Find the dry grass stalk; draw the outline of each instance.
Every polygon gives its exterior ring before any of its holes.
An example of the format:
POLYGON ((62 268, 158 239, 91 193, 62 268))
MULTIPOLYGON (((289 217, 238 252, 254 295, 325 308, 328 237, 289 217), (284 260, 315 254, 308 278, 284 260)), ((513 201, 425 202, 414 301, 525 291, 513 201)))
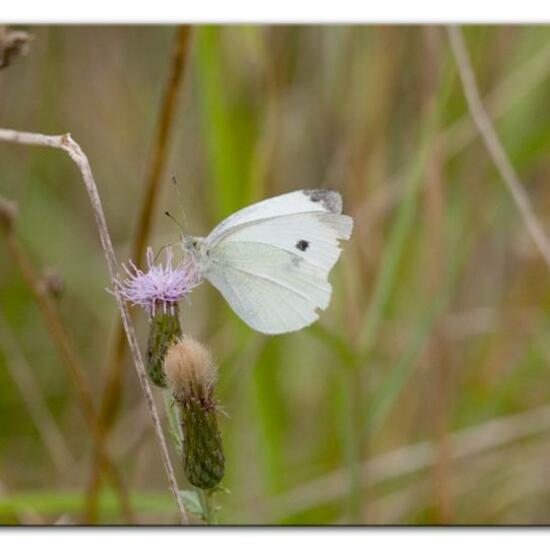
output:
MULTIPOLYGON (((448 430, 449 380, 449 358, 441 318, 435 320, 428 352, 428 359, 433 379, 434 397, 432 404, 434 434, 437 448, 436 459, 433 474, 433 490, 438 523, 447 524, 452 523, 453 513, 453 500, 451 490, 451 472, 448 430)), ((443 176, 446 158, 443 137, 439 132, 435 137, 426 164, 424 202, 429 237, 428 276, 429 294, 442 292, 446 283, 446 268, 447 264, 445 238, 445 193, 443 176)), ((427 26, 422 28, 422 35, 426 61, 424 65, 424 108, 428 117, 436 100, 442 72, 441 48, 442 36, 438 27, 427 26)))
POLYGON ((483 105, 471 63, 460 28, 455 26, 449 26, 447 30, 453 53, 455 57, 465 95, 470 113, 477 127, 488 152, 514 200, 529 233, 547 265, 550 270, 550 243, 540 223, 535 214, 526 191, 505 151, 495 130, 492 122, 483 105))
MULTIPOLYGON (((153 145, 153 151, 146 182, 146 187, 130 255, 136 265, 141 266, 152 226, 169 152, 169 147, 174 125, 178 96, 183 84, 190 40, 190 26, 180 26, 176 33, 170 71, 160 113, 157 131, 153 145)), ((109 357, 107 365, 107 379, 100 409, 100 419, 103 435, 106 438, 110 432, 121 400, 123 378, 126 364, 125 358, 127 349, 124 328, 119 322, 114 331, 112 353, 109 357)), ((89 521, 93 521, 96 515, 97 497, 100 485, 99 465, 96 457, 88 484, 88 496, 87 513, 89 521)))
MULTIPOLYGON (((0 140, 19 144, 45 146, 61 150, 67 153, 79 169, 89 197, 96 222, 102 247, 108 267, 110 279, 113 283, 116 277, 117 262, 100 198, 88 159, 80 147, 69 134, 54 136, 25 132, 21 132, 9 129, 0 129, 0 140)), ((132 322, 126 305, 119 293, 117 286, 113 284, 113 290, 128 340, 137 374, 143 391, 156 434, 168 480, 170 489, 176 501, 182 523, 188 523, 187 514, 182 501, 160 421, 132 322)))
MULTIPOLYGON (((493 117, 498 118, 507 113, 519 99, 530 92, 547 77, 550 57, 550 45, 537 52, 530 62, 522 65, 515 71, 498 83, 483 99, 493 117)), ((370 234, 373 226, 377 224, 379 219, 388 213, 402 198, 401 190, 403 177, 398 174, 393 174, 387 180, 387 184, 369 195, 366 199, 359 202, 352 212, 354 219, 366 219, 364 231, 370 234)), ((441 136, 447 146, 447 157, 449 161, 461 152, 470 144, 477 134, 477 129, 471 118, 464 116, 441 130, 441 136)))
POLYGON ((59 473, 64 475, 74 462, 74 458, 62 431, 59 427, 49 408, 32 369, 26 360, 18 345, 15 337, 5 317, 0 311, 0 346, 5 352, 5 364, 8 371, 15 383, 23 399, 24 404, 35 425, 37 430, 59 473))
MULTIPOLYGON (((138 267, 142 265, 145 249, 150 235, 155 211, 160 193, 160 188, 166 165, 177 105, 178 93, 183 83, 189 43, 190 31, 189 26, 182 26, 177 31, 170 75, 163 100, 157 132, 154 142, 152 158, 146 182, 146 189, 135 233, 130 256, 138 267)), ((114 343, 114 350, 108 365, 108 378, 101 408, 101 420, 108 431, 116 412, 120 398, 122 377, 125 363, 124 359, 126 350, 123 326, 119 324, 115 332, 114 343)))
MULTIPOLYGON (((514 444, 522 440, 547 434, 550 430, 550 406, 543 406, 525 412, 498 418, 474 427, 455 432, 450 438, 451 459, 458 462, 504 446, 514 444)), ((362 464, 362 468, 367 472, 366 487, 371 487, 398 477, 413 474, 434 466, 436 459, 436 448, 433 442, 428 440, 399 448, 366 461, 362 464)), ((345 470, 339 469, 327 475, 311 481, 272 499, 270 504, 276 512, 278 518, 288 517, 344 497, 347 489, 345 470)))

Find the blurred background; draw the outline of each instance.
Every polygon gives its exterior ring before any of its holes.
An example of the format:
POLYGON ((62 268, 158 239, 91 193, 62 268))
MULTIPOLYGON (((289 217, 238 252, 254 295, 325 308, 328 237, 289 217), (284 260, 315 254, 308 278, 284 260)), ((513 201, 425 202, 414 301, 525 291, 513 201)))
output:
MULTIPOLYGON (((533 524, 550 522, 550 337, 548 271, 471 120, 445 28, 417 26, 228 26, 191 28, 184 71, 169 120, 171 131, 147 243, 156 248, 177 242, 182 229, 161 214, 169 209, 190 234, 204 235, 229 213, 262 198, 302 188, 327 187, 341 191, 356 228, 330 278, 334 288, 332 303, 317 324, 293 334, 267 338, 248 329, 210 285, 197 287, 181 311, 184 330, 210 347, 220 370, 216 393, 226 415, 220 416, 226 456, 225 488, 216 497, 220 523, 245 524, 533 524)), ((94 171, 119 262, 130 259, 147 186, 178 30, 174 27, 25 27, 33 36, 29 51, 0 72, 0 127, 52 134, 70 132, 87 154, 94 171)), ((81 403, 34 297, 2 238, 0 242, 0 524, 85 523, 94 459, 93 441, 81 413, 81 403)), ((19 205, 13 233, 39 276, 55 282, 54 302, 99 410, 104 399, 116 341, 118 316, 90 204, 77 169, 63 152, 3 143, 0 147, 0 194, 19 205)), ((544 227, 550 232, 550 29, 542 26, 475 26, 462 29, 483 99, 544 227)), ((135 370, 125 354, 120 397, 107 443, 129 495, 136 523, 175 523, 177 516, 135 370)), ((116 495, 103 477, 96 523, 125 523, 116 495)), ((134 311, 142 350, 147 339, 147 316, 134 311)), ((185 487, 183 469, 169 440, 181 487, 185 487)), ((162 394, 154 390, 163 411, 162 394)))

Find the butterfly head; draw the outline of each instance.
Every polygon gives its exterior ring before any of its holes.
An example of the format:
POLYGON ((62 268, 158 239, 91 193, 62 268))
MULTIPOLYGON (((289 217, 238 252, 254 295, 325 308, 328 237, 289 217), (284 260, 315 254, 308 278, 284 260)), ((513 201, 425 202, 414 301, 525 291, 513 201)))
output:
POLYGON ((184 251, 194 257, 198 264, 201 265, 204 263, 208 256, 204 242, 204 237, 182 236, 182 247, 184 251))
POLYGON ((185 251, 191 254, 197 255, 201 245, 203 238, 198 237, 186 236, 182 236, 182 246, 185 251))

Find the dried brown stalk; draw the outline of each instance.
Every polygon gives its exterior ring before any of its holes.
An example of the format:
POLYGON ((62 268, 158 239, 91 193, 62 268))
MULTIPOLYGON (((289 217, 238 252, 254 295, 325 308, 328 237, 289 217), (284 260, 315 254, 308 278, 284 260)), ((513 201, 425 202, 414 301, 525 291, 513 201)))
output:
MULTIPOLYGON (((159 196, 160 187, 168 156, 170 140, 173 128, 178 93, 182 85, 186 62, 190 31, 189 26, 181 26, 178 31, 175 38, 175 46, 170 74, 162 106, 149 172, 147 177, 146 190, 138 222, 130 256, 137 265, 141 267, 147 242, 150 234, 154 215, 159 196)), ((123 327, 119 324, 116 330, 114 340, 114 351, 108 365, 108 379, 101 409, 101 419, 104 425, 108 429, 115 415, 120 400, 121 386, 125 362, 126 349, 123 327)))
MULTIPOLYGON (((453 461, 461 461, 528 438, 546 435, 550 430, 550 406, 542 406, 521 413, 498 418, 474 427, 461 430, 452 434, 450 440, 451 457, 453 461)), ((433 441, 427 440, 378 455, 364 462, 361 467, 370 474, 365 480, 364 489, 404 476, 413 474, 434 466, 436 459, 436 449, 433 441)), ((346 491, 346 470, 340 469, 329 474, 307 482, 279 496, 272 498, 269 504, 276 512, 276 518, 288 517, 345 497, 346 491)), ((252 503, 242 503, 243 507, 254 507, 252 503)))
POLYGON ((5 363, 8 372, 18 388, 25 406, 36 427, 44 445, 59 473, 63 474, 73 466, 74 459, 63 433, 51 412, 44 397, 32 368, 30 367, 18 345, 16 338, 2 312, 0 310, 0 347, 5 353, 5 363))
MULTIPOLYGON (((147 176, 145 193, 131 251, 131 257, 138 266, 142 265, 145 249, 149 238, 158 201, 160 188, 168 157, 170 140, 172 135, 179 92, 183 84, 188 53, 191 30, 189 26, 181 26, 177 30, 174 40, 174 46, 170 71, 162 104, 157 131, 154 142, 151 162, 147 176)), ((123 379, 126 363, 125 358, 127 349, 124 328, 121 323, 117 323, 114 333, 112 353, 108 359, 107 370, 107 379, 100 409, 100 420, 103 438, 107 438, 111 430, 120 403, 123 385, 123 379)), ((89 521, 93 522, 96 516, 97 500, 100 484, 100 476, 98 460, 96 456, 88 484, 87 516, 89 521)))
POLYGON ((460 28, 455 26, 449 26, 447 30, 453 53, 455 57, 460 77, 472 119, 477 127, 487 150, 509 191, 518 209, 528 231, 549 269, 550 269, 550 243, 541 224, 535 214, 528 195, 502 145, 491 120, 483 104, 469 57, 460 28))
MULTIPOLYGON (((83 415, 95 443, 96 451, 101 457, 102 468, 109 477, 121 501, 122 507, 127 520, 133 522, 133 515, 126 490, 116 469, 103 446, 95 412, 91 390, 84 375, 84 371, 76 354, 55 303, 48 292, 44 290, 42 278, 37 273, 14 231, 14 226, 16 207, 11 203, 0 196, 0 229, 4 235, 9 251, 25 282, 31 291, 44 320, 54 344, 65 366, 76 389, 79 403, 82 409, 83 415)), ((3 131, 0 131, 1 140, 3 131)))
MULTIPOLYGON (((482 99, 493 119, 501 117, 522 97, 530 92, 547 77, 550 57, 550 44, 539 50, 528 63, 523 64, 500 82, 482 99)), ((397 173, 388 178, 388 183, 374 193, 369 194, 368 200, 359 201, 352 212, 354 219, 362 219, 367 220, 364 231, 368 232, 376 224, 378 219, 392 209, 402 199, 403 177, 397 173)), ((449 160, 458 155, 477 135, 478 131, 470 116, 461 118, 439 131, 447 146, 447 156, 449 160)))
MULTIPOLYGON (((79 169, 89 197, 97 226, 102 247, 106 259, 111 282, 115 280, 116 276, 117 262, 100 198, 88 159, 80 147, 69 134, 54 136, 24 132, 7 129, 0 129, 0 140, 19 144, 45 146, 63 150, 75 163, 79 169)), ((113 284, 113 289, 131 351, 135 367, 146 401, 153 424, 159 445, 170 488, 176 501, 182 523, 188 523, 187 514, 182 501, 157 410, 144 365, 134 328, 125 303, 119 293, 117 286, 113 284)))
MULTIPOLYGON (((443 524, 450 524, 453 518, 453 501, 451 487, 451 466, 450 461, 448 405, 450 389, 449 378, 448 354, 441 319, 435 319, 427 356, 433 379, 434 395, 431 412, 436 446, 436 458, 433 471, 433 491, 435 499, 436 522, 443 524)), ((445 192, 443 184, 443 173, 446 156, 443 134, 436 134, 426 164, 424 200, 429 239, 429 258, 425 264, 429 266, 427 281, 430 295, 443 291, 446 280, 445 209, 445 192)), ((424 108, 428 117, 436 101, 441 79, 441 47, 443 36, 437 26, 426 26, 421 30, 425 55, 424 72, 424 108)))

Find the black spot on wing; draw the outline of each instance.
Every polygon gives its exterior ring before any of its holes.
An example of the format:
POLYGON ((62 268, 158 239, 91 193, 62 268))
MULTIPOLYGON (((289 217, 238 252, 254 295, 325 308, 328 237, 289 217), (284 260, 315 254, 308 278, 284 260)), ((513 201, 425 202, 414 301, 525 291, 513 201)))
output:
POLYGON ((302 192, 313 202, 320 202, 326 210, 332 213, 340 214, 342 211, 342 200, 340 194, 334 191, 323 189, 309 189, 302 192))
POLYGON ((301 251, 305 251, 307 250, 309 246, 309 242, 305 240, 299 240, 296 244, 296 248, 300 250, 301 251))

